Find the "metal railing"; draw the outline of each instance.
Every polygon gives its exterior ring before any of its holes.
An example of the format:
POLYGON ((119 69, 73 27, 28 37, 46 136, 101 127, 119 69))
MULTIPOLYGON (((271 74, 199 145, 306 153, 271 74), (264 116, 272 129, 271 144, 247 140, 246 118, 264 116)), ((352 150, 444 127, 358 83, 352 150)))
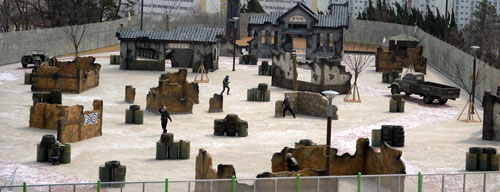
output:
POLYGON ((124 192, 131 191, 136 192, 140 191, 144 192, 193 191, 207 192, 218 191, 224 192, 228 191, 249 192, 273 192, 292 191, 296 192, 351 191, 374 191, 378 192, 393 191, 419 191, 500 191, 500 172, 495 171, 493 172, 472 172, 441 174, 424 174, 364 175, 334 176, 325 176, 303 177, 299 175, 296 177, 280 177, 245 179, 236 179, 234 176, 230 179, 214 179, 179 181, 170 181, 166 178, 164 181, 118 182, 76 183, 56 184, 31 184, 23 183, 23 185, 0 186, 0 192, 21 192, 43 191, 54 192, 96 192, 124 192))

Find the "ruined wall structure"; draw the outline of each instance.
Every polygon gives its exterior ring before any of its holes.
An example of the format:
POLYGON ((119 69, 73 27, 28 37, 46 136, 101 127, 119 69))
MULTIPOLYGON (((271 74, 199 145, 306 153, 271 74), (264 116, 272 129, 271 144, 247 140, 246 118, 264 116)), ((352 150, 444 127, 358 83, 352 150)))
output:
MULTIPOLYGON (((351 82, 352 74, 346 71, 345 66, 341 65, 339 59, 319 58, 315 58, 313 62, 297 63, 297 68, 305 68, 311 70, 311 82, 298 81, 298 91, 307 91, 319 93, 326 90, 333 90, 338 92, 341 94, 346 94, 349 90, 351 86, 351 82)), ((275 86, 289 89, 293 89, 293 62, 291 52, 283 52, 278 55, 273 56, 272 71, 272 85, 275 86)))
MULTIPOLYGON (((483 98, 482 104, 484 108, 483 121, 483 126, 482 139, 485 140, 491 140, 500 141, 500 93, 499 95, 495 95, 490 92, 485 92, 483 98)), ((500 92, 500 86, 498 89, 499 89, 500 92)))
POLYGON ((70 143, 79 141, 102 135, 103 101, 101 100, 94 100, 93 105, 93 110, 84 111, 83 105, 65 106, 57 104, 38 103, 30 108, 30 116, 29 127, 37 127, 43 129, 57 130, 57 138, 62 143, 70 142, 70 143))
POLYGON ((55 59, 54 62, 54 66, 50 66, 46 63, 34 69, 31 77, 32 85, 31 90, 34 91, 49 92, 53 90, 60 90, 64 93, 80 93, 95 87, 99 85, 99 76, 101 65, 93 62, 95 61, 95 57, 77 57, 76 60, 67 62, 60 62, 55 59))
MULTIPOLYGON (((306 92, 299 91, 299 92, 284 93, 285 97, 289 97, 291 106, 295 113, 296 114, 300 114, 313 116, 320 117, 327 117, 328 101, 325 97, 318 93, 306 92)), ((275 117, 283 117, 283 100, 278 100, 275 104, 275 117)), ((332 107, 332 119, 337 121, 338 117, 337 113, 338 109, 334 104, 332 107)), ((287 115, 291 115, 290 112, 287 112, 287 115)))
POLYGON ((163 105, 165 105, 170 113, 173 114, 192 113, 192 109, 194 104, 199 102, 199 92, 198 83, 192 83, 187 82, 187 69, 181 69, 176 73, 167 73, 161 75, 159 81, 159 86, 151 88, 147 96, 147 103, 146 110, 152 112, 159 114, 158 109, 163 105))
MULTIPOLYGON (((375 151, 369 144, 368 138, 359 138, 356 144, 356 151, 354 155, 345 154, 337 155, 337 149, 333 148, 330 149, 332 154, 330 170, 331 175, 357 175, 360 171, 363 175, 378 174, 406 174, 404 162, 401 159, 402 152, 392 148, 384 144, 381 148, 380 152, 375 151)), ((325 145, 319 145, 317 146, 301 146, 297 148, 286 148, 279 152, 274 154, 272 158, 272 172, 265 172, 257 176, 257 178, 274 177, 292 177, 298 174, 302 176, 325 176, 325 145), (290 152, 297 161, 300 169, 296 172, 289 172, 286 168, 286 152, 290 152)), ((236 176, 235 168, 231 165, 219 165, 216 171, 212 166, 212 159, 206 150, 200 148, 196 161, 196 179, 220 179, 231 178, 232 174, 236 176)), ((274 190, 275 180, 260 180, 252 185, 236 182, 236 188, 240 191, 244 192, 258 191, 263 191, 274 190)), ((195 185, 195 191, 206 191, 211 189, 210 187, 216 191, 231 191, 231 181, 226 182, 208 183, 198 182, 195 185)), ((380 179, 381 188, 391 191, 397 191, 399 181, 399 187, 404 188, 404 178, 390 177, 380 179)), ((277 184, 280 191, 296 191, 296 182, 293 178, 292 180, 276 180, 277 184)), ((316 191, 318 184, 317 180, 301 180, 301 191, 316 191)), ((327 186, 332 191, 336 191, 338 183, 338 179, 329 179, 329 182, 320 182, 320 189, 325 189, 327 186)), ((377 183, 377 179, 366 178, 363 182, 370 182, 377 183)))

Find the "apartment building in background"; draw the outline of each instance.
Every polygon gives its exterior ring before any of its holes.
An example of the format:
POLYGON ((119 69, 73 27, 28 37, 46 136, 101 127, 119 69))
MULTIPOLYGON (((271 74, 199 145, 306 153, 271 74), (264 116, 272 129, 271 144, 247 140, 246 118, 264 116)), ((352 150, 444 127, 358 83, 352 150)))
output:
MULTIPOLYGON (((454 0, 454 4, 453 7, 454 9, 456 22, 460 31, 462 29, 473 19, 473 13, 475 10, 477 4, 483 0, 454 0)), ((488 0, 489 3, 494 6, 497 12, 497 15, 500 11, 500 0, 488 0)))

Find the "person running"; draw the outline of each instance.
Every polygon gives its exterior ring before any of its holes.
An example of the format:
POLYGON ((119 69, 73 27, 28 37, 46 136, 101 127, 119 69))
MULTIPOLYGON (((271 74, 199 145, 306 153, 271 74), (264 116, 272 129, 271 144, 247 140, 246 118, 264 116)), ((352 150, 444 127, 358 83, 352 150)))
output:
POLYGON ((167 128, 166 130, 168 120, 170 120, 171 123, 172 121, 172 120, 167 109, 165 105, 163 105, 159 110, 159 111, 161 115, 161 123, 163 131, 163 133, 166 133, 167 132, 167 128))
POLYGON ((227 74, 223 81, 223 89, 220 95, 223 95, 224 92, 227 87, 227 95, 231 95, 229 93, 230 88, 229 87, 229 77, 227 74))
POLYGON ((283 117, 284 119, 286 115, 286 111, 290 111, 293 116, 293 118, 296 118, 293 110, 291 107, 290 101, 289 97, 285 97, 284 101, 283 102, 284 107, 283 110, 283 117))

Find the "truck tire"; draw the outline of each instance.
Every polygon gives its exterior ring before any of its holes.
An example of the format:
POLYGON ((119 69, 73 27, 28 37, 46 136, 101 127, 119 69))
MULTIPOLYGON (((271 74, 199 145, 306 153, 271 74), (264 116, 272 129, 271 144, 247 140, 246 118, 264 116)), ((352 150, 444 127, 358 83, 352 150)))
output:
POLYGON ((403 92, 406 94, 404 95, 408 97, 411 96, 412 93, 407 92, 403 92))
POLYGON ((27 68, 27 64, 22 64, 23 69, 24 68, 27 68))
POLYGON ((423 102, 426 104, 432 104, 434 99, 430 96, 429 95, 425 95, 423 98, 423 102))
POLYGON ((400 90, 399 87, 395 86, 391 86, 391 93, 392 95, 396 94, 400 94, 400 90))
POLYGON ((446 103, 448 99, 438 99, 439 104, 443 105, 444 104, 446 103))

